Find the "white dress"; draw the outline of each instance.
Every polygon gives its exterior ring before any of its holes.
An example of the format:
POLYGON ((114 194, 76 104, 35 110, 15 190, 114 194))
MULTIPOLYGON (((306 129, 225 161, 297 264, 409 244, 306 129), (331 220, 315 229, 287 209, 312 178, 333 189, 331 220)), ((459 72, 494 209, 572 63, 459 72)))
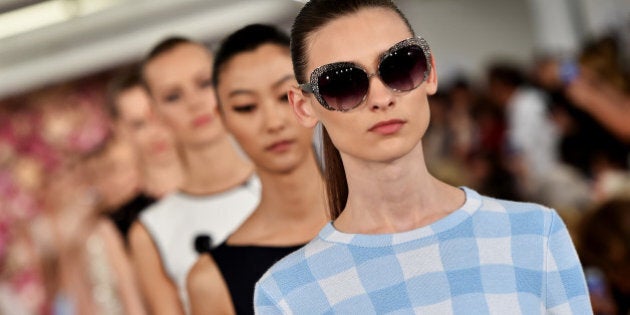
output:
POLYGON ((258 178, 254 175, 244 184, 221 193, 204 196, 194 196, 179 192, 168 195, 142 212, 140 216, 140 221, 148 231, 158 249, 165 271, 177 286, 184 309, 189 310, 188 300, 186 292, 186 278, 189 271, 196 261, 198 256, 194 247, 194 242, 196 237, 204 234, 210 236, 214 246, 219 245, 237 228, 243 223, 259 203, 261 186, 258 178))

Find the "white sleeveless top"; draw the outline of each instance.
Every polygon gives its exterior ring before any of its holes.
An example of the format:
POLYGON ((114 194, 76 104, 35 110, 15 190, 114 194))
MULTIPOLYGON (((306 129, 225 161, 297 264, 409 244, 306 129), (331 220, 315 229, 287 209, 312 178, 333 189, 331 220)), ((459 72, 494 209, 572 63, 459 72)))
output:
POLYGON ((194 242, 197 236, 203 234, 211 237, 213 246, 219 245, 237 228, 245 221, 259 203, 261 186, 258 176, 253 175, 246 183, 227 191, 206 196, 194 196, 179 192, 168 195, 142 212, 140 216, 140 221, 148 231, 159 252, 163 266, 168 275, 177 286, 182 303, 187 313, 189 309, 188 300, 186 292, 186 278, 189 271, 199 257, 194 248, 194 242))

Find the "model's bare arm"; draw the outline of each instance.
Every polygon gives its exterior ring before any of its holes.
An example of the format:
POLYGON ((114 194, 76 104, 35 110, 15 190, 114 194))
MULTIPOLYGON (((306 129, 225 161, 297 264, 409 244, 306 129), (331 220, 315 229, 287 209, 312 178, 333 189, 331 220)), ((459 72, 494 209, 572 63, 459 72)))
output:
POLYGON ((213 259, 207 254, 203 254, 198 260, 189 273, 187 279, 187 291, 190 303, 192 315, 219 314, 235 314, 230 295, 221 273, 213 259))
POLYGON ((183 308, 179 297, 177 288, 165 272, 159 253, 150 235, 144 226, 140 222, 136 221, 132 226, 130 230, 130 250, 132 262, 137 275, 141 290, 151 314, 162 315, 160 314, 171 315, 184 314, 183 308))
POLYGON ((137 282, 137 279, 134 273, 128 256, 125 250, 121 236, 116 230, 115 226, 108 219, 101 219, 98 226, 98 230, 105 242, 109 261, 110 261, 117 280, 117 287, 126 314, 135 315, 145 315, 146 311, 144 307, 137 282))

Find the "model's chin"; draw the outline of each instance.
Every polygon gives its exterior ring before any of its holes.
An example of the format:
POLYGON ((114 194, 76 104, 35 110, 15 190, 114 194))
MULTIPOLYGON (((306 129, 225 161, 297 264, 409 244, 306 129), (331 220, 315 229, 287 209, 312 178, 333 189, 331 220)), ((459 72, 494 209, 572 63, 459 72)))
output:
POLYGON ((392 162, 404 157, 409 154, 417 147, 418 141, 406 138, 397 137, 399 138, 392 138, 372 143, 359 144, 347 150, 341 150, 342 154, 351 156, 355 159, 362 160, 367 162, 384 163, 392 162))
POLYGON ((289 160, 285 161, 275 161, 272 163, 267 163, 263 166, 262 167, 267 171, 271 173, 278 174, 289 174, 295 170, 299 167, 299 163, 294 160, 289 161, 289 160))
POLYGON ((189 139, 188 143, 193 146, 203 146, 212 144, 218 142, 226 136, 226 132, 222 129, 216 128, 208 128, 195 133, 193 133, 189 139))

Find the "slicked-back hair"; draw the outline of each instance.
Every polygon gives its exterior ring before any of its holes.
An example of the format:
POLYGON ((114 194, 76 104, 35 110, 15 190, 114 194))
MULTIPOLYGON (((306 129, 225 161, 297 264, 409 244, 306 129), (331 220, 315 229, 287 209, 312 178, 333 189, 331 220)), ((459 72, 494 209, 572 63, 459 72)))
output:
POLYGON ((140 74, 141 82, 148 92, 151 93, 151 91, 146 78, 146 67, 151 61, 167 52, 168 52, 181 45, 188 44, 199 45, 205 47, 204 45, 198 42, 182 36, 172 36, 166 38, 155 45, 144 58, 141 63, 140 70, 140 74))
POLYGON ((288 35, 276 27, 271 25, 261 24, 252 24, 242 28, 227 36, 222 42, 215 55, 212 78, 215 86, 218 86, 220 79, 220 73, 227 62, 228 62, 237 55, 242 53, 254 51, 261 46, 267 44, 273 44, 278 46, 287 48, 288 53, 290 46, 290 39, 288 35))
MULTIPOLYGON (((334 20, 357 12, 363 9, 374 8, 381 8, 390 10, 398 15, 408 28, 413 37, 415 34, 408 20, 392 1, 386 0, 309 0, 298 14, 291 29, 291 53, 294 71, 297 81, 301 83, 307 82, 306 68, 308 61, 308 50, 307 41, 310 35, 334 20)), ((340 215, 346 205, 348 194, 348 186, 344 166, 339 151, 334 145, 325 127, 322 125, 322 141, 324 164, 324 175, 330 218, 334 220, 340 215)), ((383 20, 378 23, 385 23, 383 20)))

